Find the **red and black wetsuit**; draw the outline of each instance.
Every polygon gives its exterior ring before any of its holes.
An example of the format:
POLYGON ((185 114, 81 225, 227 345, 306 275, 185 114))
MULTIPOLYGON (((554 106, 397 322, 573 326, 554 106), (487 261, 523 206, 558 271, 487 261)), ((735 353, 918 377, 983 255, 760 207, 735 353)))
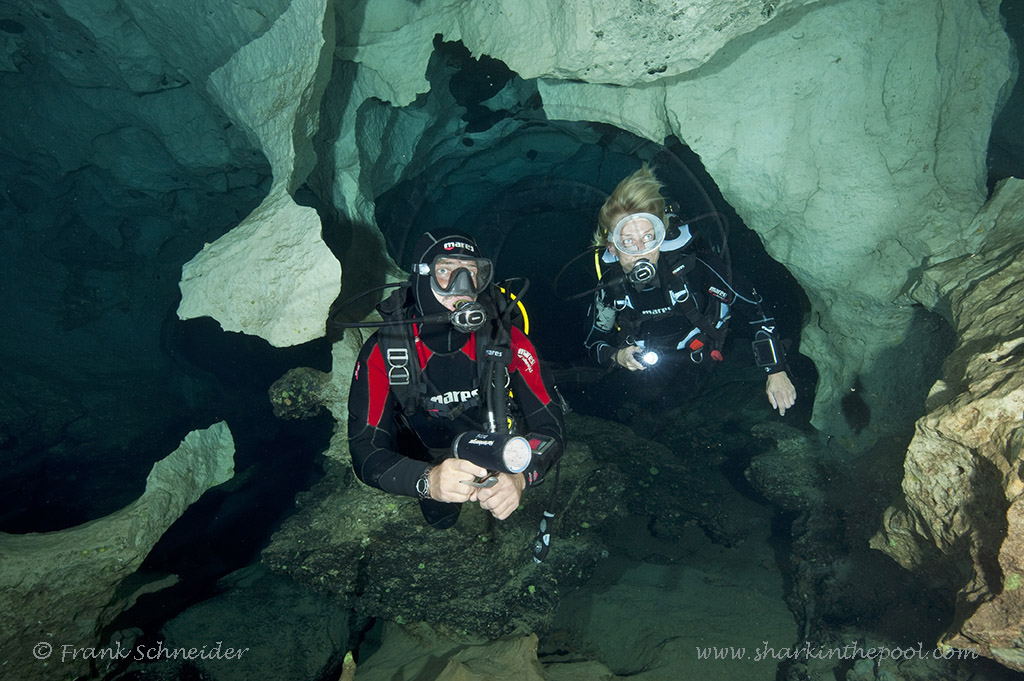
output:
MULTIPOLYGON (((403 409, 388 382, 388 366, 375 333, 364 345, 355 366, 349 398, 349 445, 356 476, 365 483, 391 493, 417 497, 415 483, 432 462, 432 450, 448 450, 457 435, 470 430, 484 430, 484 399, 479 395, 476 333, 486 332, 488 325, 474 334, 456 334, 435 324, 424 326, 413 324, 413 336, 423 384, 427 392, 418 400, 419 408, 403 409), (403 426, 411 430, 422 444, 413 441, 399 443, 403 426), (449 412, 460 405, 465 405, 453 419, 449 412)), ((542 457, 536 456, 524 474, 528 486, 537 485, 564 451, 564 426, 561 407, 531 341, 519 328, 512 326, 510 333, 513 359, 509 369, 512 406, 523 434, 533 433, 551 438, 553 442, 542 457)))

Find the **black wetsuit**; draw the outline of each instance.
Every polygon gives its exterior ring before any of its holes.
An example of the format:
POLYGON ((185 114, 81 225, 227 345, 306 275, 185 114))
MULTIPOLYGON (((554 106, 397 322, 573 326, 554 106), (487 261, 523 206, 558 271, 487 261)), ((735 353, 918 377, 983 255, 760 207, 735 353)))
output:
MULTIPOLYGON (((388 380, 388 363, 382 353, 377 332, 365 342, 355 366, 349 398, 349 446, 356 475, 365 483, 391 493, 417 497, 416 483, 427 467, 446 456, 456 436, 466 431, 485 431, 485 409, 478 385, 477 333, 484 333, 490 325, 473 334, 458 333, 446 324, 411 325, 421 378, 427 392, 411 407, 403 408, 388 380)), ((564 451, 564 425, 561 407, 531 341, 517 326, 510 327, 512 362, 509 368, 512 410, 522 434, 534 433, 554 440, 543 456, 536 456, 524 474, 528 487, 537 485, 564 451)), ((434 527, 449 527, 457 518, 461 505, 421 499, 423 514, 434 527)))
POLYGON ((630 395, 641 400, 655 400, 671 389, 674 400, 692 397, 720 354, 727 326, 735 309, 748 318, 756 337, 770 338, 780 351, 779 360, 762 368, 768 374, 786 371, 786 364, 776 332, 774 319, 764 313, 761 298, 753 287, 738 277, 728 282, 724 263, 713 256, 680 250, 660 252, 656 278, 639 287, 624 280, 619 262, 601 262, 602 280, 610 285, 597 290, 589 310, 589 330, 585 343, 591 357, 604 367, 618 367, 614 357, 619 349, 628 345, 641 344, 657 351, 660 356, 659 364, 642 372, 627 372, 645 383, 647 389, 630 395), (682 371, 690 376, 681 381, 682 371))

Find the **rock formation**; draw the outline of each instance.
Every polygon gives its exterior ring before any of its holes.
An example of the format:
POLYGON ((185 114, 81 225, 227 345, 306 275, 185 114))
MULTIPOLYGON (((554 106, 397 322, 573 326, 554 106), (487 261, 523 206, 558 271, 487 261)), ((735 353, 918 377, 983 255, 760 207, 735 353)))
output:
POLYGON ((277 347, 296 345, 324 335, 324 320, 341 287, 341 267, 320 237, 321 223, 314 209, 295 205, 290 193, 305 180, 316 156, 309 143, 318 125, 317 112, 332 64, 333 14, 325 0, 298 0, 289 4, 267 31, 235 52, 227 62, 209 75, 208 88, 230 117, 251 136, 270 162, 275 179, 265 200, 239 226, 204 250, 184 266, 181 280, 182 302, 177 313, 182 320, 206 315, 217 319, 227 331, 241 331, 262 337, 277 347), (254 82, 260 85, 260 97, 251 96, 254 82))
MULTIPOLYGON (((132 604, 138 596, 166 587, 175 580, 133 585, 129 590, 122 588, 170 525, 209 488, 227 481, 233 476, 234 442, 224 422, 190 433, 175 452, 155 464, 147 480, 145 492, 133 503, 112 515, 72 528, 52 533, 16 535, 0 534, 0 585, 5 595, 5 606, 0 614, 0 654, 5 676, 27 680, 74 679, 111 661, 110 649, 114 642, 99 640, 101 629, 132 604), (96 652, 107 647, 107 657, 93 659, 86 649, 96 652)), ((117 649, 131 654, 130 642, 117 649)))
MULTIPOLYGON (((165 316, 176 308, 180 319, 204 316, 282 348, 322 337, 333 298, 402 276, 394 261, 410 235, 378 229, 378 199, 402 182, 413 183, 417 200, 399 208, 414 213, 453 187, 500 194, 532 172, 556 196, 572 188, 600 195, 616 180, 604 163, 609 125, 659 145, 672 135, 694 151, 729 203, 803 288, 809 300, 801 348, 818 370, 813 424, 837 442, 832 457, 865 450, 921 415, 932 374, 927 308, 943 314, 961 335, 908 456, 905 501, 893 506, 878 544, 908 567, 958 566, 963 607, 948 643, 975 642, 1006 665, 1020 667, 1019 649, 1001 625, 1019 603, 1018 510, 1019 394, 1008 368, 1017 360, 1020 319, 1012 312, 1014 248, 1009 228, 988 231, 972 221, 986 199, 985 151, 992 122, 1016 77, 1013 49, 1002 26, 997 0, 892 0, 884 3, 801 0, 647 0, 641 3, 442 0, 253 0, 181 3, 125 0, 95 8, 74 0, 17 1, 0 7, 1 176, 0 281, 14 301, 0 344, 0 449, 28 480, 35 451, 101 460, 110 417, 141 436, 161 430, 160 419, 187 418, 188 408, 162 410, 174 362, 166 348, 165 316), (486 102, 466 102, 438 45, 458 42, 475 59, 499 60, 508 74, 486 102), (584 170, 570 182, 534 143, 555 136, 584 170), (295 200, 300 190, 314 194, 320 212, 295 200), (947 481, 948 493, 921 484, 947 481)), ((330 456, 344 462, 344 398, 358 337, 350 333, 336 348, 326 405, 340 422, 330 456)), ((1017 190, 1007 184, 986 215, 1012 203, 1017 190)), ((184 379, 181 393, 201 395, 184 379)))
POLYGON ((943 376, 928 396, 928 414, 917 422, 915 435, 906 455, 903 497, 885 512, 884 527, 872 543, 905 567, 937 576, 958 591, 958 613, 942 644, 977 650, 1011 668, 1024 672, 1024 648, 1020 625, 1024 618, 1024 591, 1020 590, 1024 568, 1024 312, 1024 180, 1006 180, 970 226, 972 232, 983 236, 985 242, 971 253, 927 269, 915 297, 946 311, 957 330, 958 348, 945 360, 943 376))

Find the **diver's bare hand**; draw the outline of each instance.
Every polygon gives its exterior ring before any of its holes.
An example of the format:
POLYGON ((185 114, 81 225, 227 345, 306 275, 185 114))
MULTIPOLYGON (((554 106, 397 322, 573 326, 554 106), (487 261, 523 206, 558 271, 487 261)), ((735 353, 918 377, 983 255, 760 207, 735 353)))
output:
POLYGON ((616 351, 615 360, 617 364, 631 371, 644 370, 648 368, 638 360, 635 355, 639 350, 636 346, 629 345, 616 351))
POLYGON ((526 485, 524 476, 520 474, 511 475, 504 473, 497 473, 498 482, 492 487, 476 489, 470 499, 479 501, 481 508, 489 511, 497 520, 503 520, 518 508, 522 493, 526 485))
POLYGON ((768 375, 766 386, 766 393, 773 408, 778 410, 780 416, 784 415, 787 409, 791 408, 795 404, 796 398, 796 390, 786 372, 780 372, 768 375))
POLYGON ((472 486, 465 484, 464 481, 471 480, 487 475, 487 470, 464 459, 448 458, 432 468, 429 474, 429 485, 430 497, 436 501, 459 503, 469 501, 476 489, 472 486))

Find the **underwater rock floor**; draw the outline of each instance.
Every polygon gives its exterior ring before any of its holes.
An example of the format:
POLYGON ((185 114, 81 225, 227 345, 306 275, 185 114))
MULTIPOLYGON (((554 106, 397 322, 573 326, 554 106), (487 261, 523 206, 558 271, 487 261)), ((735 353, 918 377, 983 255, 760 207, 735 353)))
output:
POLYGON ((770 681, 776 678, 778 660, 754 661, 765 640, 776 649, 789 648, 797 642, 797 626, 784 601, 783 582, 771 544, 770 510, 764 508, 762 515, 748 515, 747 537, 730 548, 710 541, 698 527, 689 525, 679 540, 669 543, 650 535, 647 518, 635 517, 620 521, 611 536, 609 553, 585 586, 562 597, 552 631, 540 634, 536 654, 544 670, 512 672, 507 661, 497 662, 487 671, 477 665, 469 676, 437 663, 464 654, 464 646, 389 628, 379 649, 360 663, 356 676, 359 681, 392 681, 396 679, 525 679, 609 681, 626 677, 640 681, 684 681, 688 679, 746 681, 770 681))
MULTIPOLYGON (((589 657, 599 660, 617 675, 644 681, 694 679, 775 680, 777 660, 754 661, 764 641, 776 648, 792 647, 797 639, 797 626, 784 600, 783 583, 769 540, 771 530, 768 518, 750 517, 747 537, 732 548, 712 543, 697 527, 689 526, 680 541, 670 545, 653 538, 640 523, 622 522, 621 535, 631 554, 614 552, 600 566, 587 587, 564 597, 556 620, 589 657)), ((541 638, 541 660, 549 665, 557 658, 543 656, 548 642, 541 638)))

